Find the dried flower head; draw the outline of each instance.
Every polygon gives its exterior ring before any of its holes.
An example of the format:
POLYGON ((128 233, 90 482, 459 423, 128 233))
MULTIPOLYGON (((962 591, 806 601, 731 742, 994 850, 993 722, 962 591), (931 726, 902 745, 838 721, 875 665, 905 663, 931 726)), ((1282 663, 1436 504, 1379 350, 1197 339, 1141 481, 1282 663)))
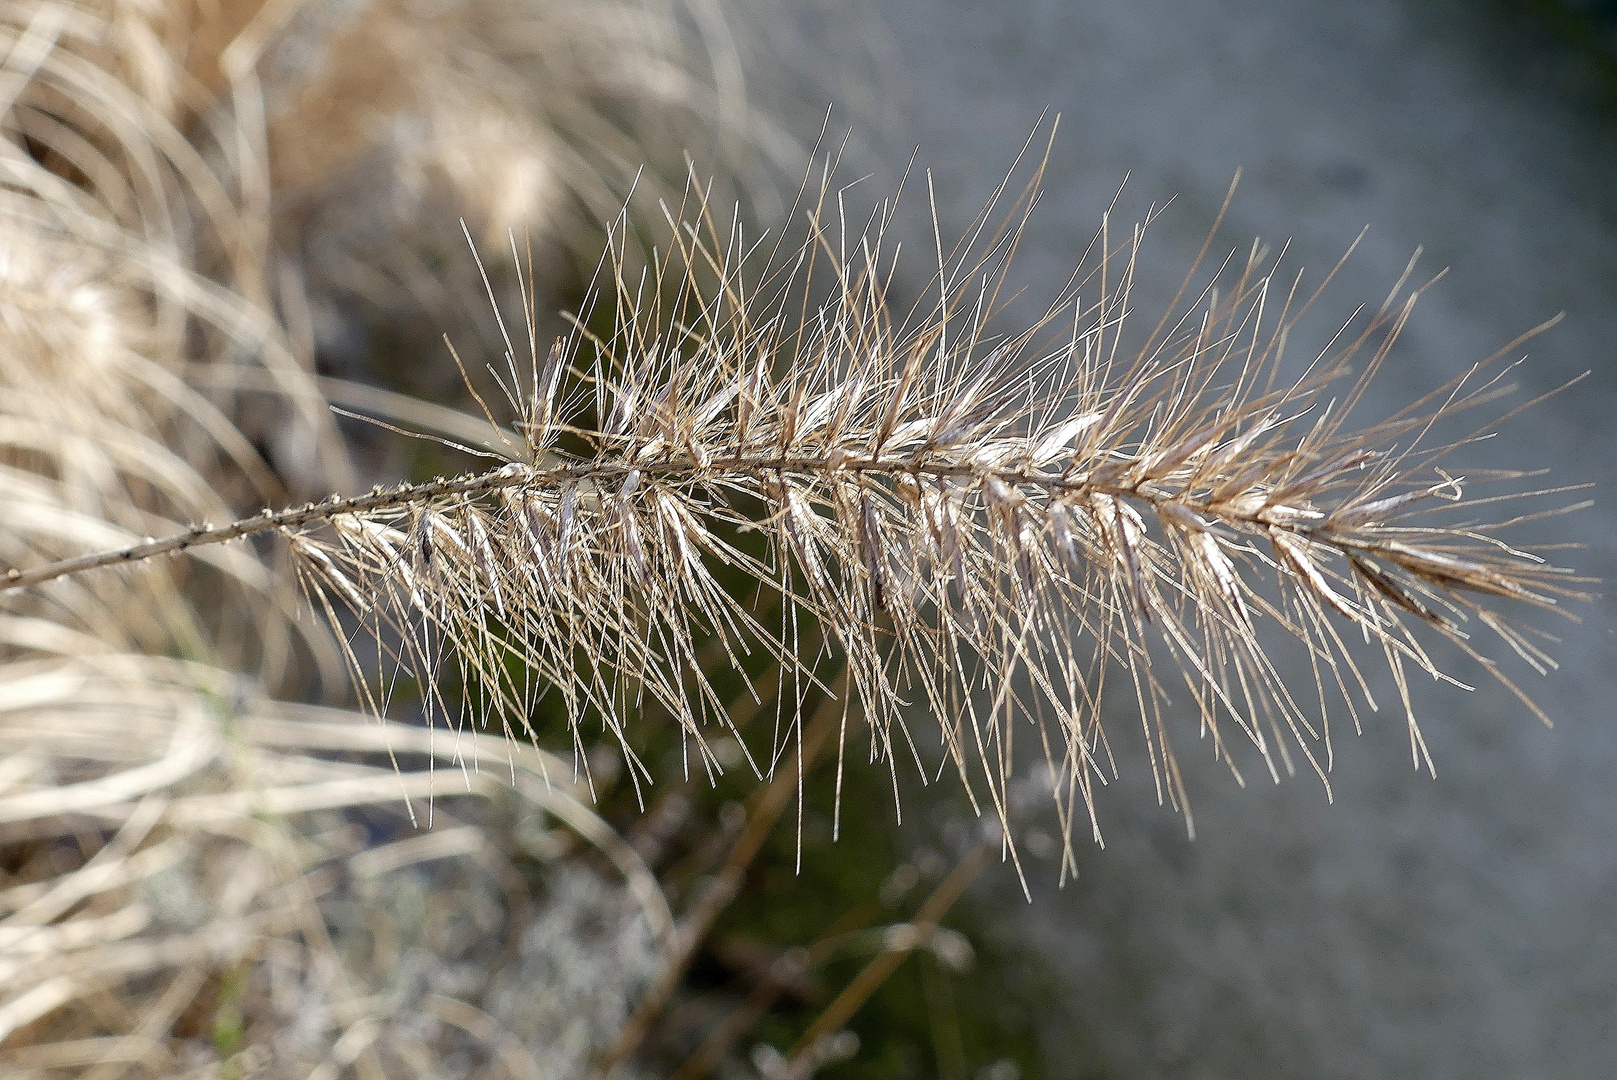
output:
MULTIPOLYGON (((881 761, 927 760, 933 738, 981 804, 1006 818, 1009 780, 1029 764, 1014 740, 1031 736, 1067 833, 1094 814, 1095 789, 1115 772, 1100 703, 1115 691, 1135 702, 1162 798, 1185 807, 1173 730, 1191 723, 1233 769, 1233 741, 1250 741, 1276 776, 1299 754, 1325 776, 1330 710, 1375 705, 1360 654, 1380 653, 1402 698, 1417 762, 1425 755, 1405 686, 1412 669, 1443 677, 1422 639, 1448 639, 1533 710, 1529 697, 1468 635, 1480 625, 1539 673, 1554 665, 1518 614, 1582 598, 1578 579, 1498 534, 1540 514, 1475 519, 1470 510, 1548 491, 1473 498, 1475 486, 1519 475, 1459 475, 1441 464, 1468 440, 1439 437, 1447 419, 1504 392, 1485 362, 1390 418, 1356 427, 1353 414, 1419 295, 1398 288, 1371 318, 1346 327, 1294 377, 1283 374, 1285 344, 1318 295, 1281 276, 1260 248, 1228 260, 1198 289, 1199 258, 1170 314, 1136 335, 1129 301, 1142 227, 1119 240, 1105 220, 1084 263, 1034 324, 1010 335, 996 330, 1012 256, 1036 200, 1042 166, 1019 192, 1008 179, 953 253, 939 243, 929 299, 900 318, 888 303, 897 253, 885 250, 891 202, 858 226, 828 165, 796 204, 807 231, 799 244, 724 223, 694 183, 684 206, 665 210, 672 241, 636 271, 620 218, 584 314, 548 351, 514 333, 494 374, 515 422, 492 425, 487 471, 283 511, 133 550, 136 558, 271 529, 287 534, 305 590, 337 626, 367 625, 383 660, 419 676, 433 710, 451 714, 436 685, 445 663, 480 689, 484 721, 521 731, 541 695, 559 694, 581 747, 595 724, 612 733, 641 780, 631 727, 645 713, 671 716, 706 769, 720 769, 707 738, 729 722, 711 676, 713 658, 773 657, 787 706, 755 770, 769 772, 799 734, 790 704, 843 661, 850 689, 843 739, 857 716, 881 761), (1301 644, 1311 673, 1300 680, 1274 656, 1277 632, 1301 644), (595 304, 613 313, 609 332, 591 331, 595 304), (936 737, 914 730, 919 714, 935 717, 936 737)), ((356 679, 374 674, 357 650, 348 654, 356 679)))

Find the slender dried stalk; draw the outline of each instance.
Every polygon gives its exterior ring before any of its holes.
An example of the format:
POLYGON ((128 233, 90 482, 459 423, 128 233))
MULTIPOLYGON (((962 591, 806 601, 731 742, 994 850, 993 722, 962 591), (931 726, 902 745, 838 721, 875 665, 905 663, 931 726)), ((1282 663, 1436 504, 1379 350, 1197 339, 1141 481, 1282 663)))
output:
POLYGON ((811 1053, 820 1040, 832 1036, 849 1022, 868 998, 881 986, 912 950, 924 944, 987 863, 992 849, 986 844, 980 844, 971 849, 928 898, 907 928, 910 932, 901 946, 886 949, 867 964, 854 979, 845 987, 795 1043, 790 1056, 795 1060, 811 1053))
MULTIPOLYGON (((635 1054, 674 996, 686 972, 718 920, 734 902, 747 873, 795 793, 801 799, 801 777, 812 767, 836 728, 837 713, 843 709, 836 697, 827 696, 806 728, 793 768, 779 775, 759 793, 749 811, 745 825, 722 864, 682 920, 665 964, 625 1021, 614 1043, 602 1053, 596 1076, 610 1076, 615 1065, 635 1054)), ((839 681, 834 688, 845 691, 846 685, 839 681)))
MULTIPOLYGON (((434 688, 448 663, 483 695, 484 719, 520 730, 541 695, 559 694, 578 741, 597 722, 618 741, 640 783, 629 723, 652 703, 674 717, 708 771, 719 769, 703 738, 727 713, 697 650, 716 641, 736 665, 760 649, 805 693, 820 661, 796 647, 810 619, 843 656, 875 758, 925 757, 909 722, 920 706, 938 721, 942 753, 1003 820, 1023 722, 1036 738, 1068 837, 1113 771, 1100 703, 1120 677, 1137 707, 1162 799, 1185 806, 1171 722, 1189 716, 1232 769, 1231 724, 1256 747, 1273 775, 1293 768, 1288 742, 1325 775, 1330 698, 1375 705, 1352 638, 1383 657, 1404 705, 1417 764, 1426 756, 1406 689, 1410 668, 1444 679, 1420 635, 1448 639, 1539 715, 1527 694, 1467 636, 1477 623, 1540 674, 1554 664, 1515 613, 1585 598, 1577 578, 1496 534, 1546 513, 1471 519, 1470 508, 1550 491, 1471 498, 1474 485, 1519 474, 1456 475, 1439 464, 1470 439, 1443 436, 1446 420, 1505 391, 1485 362, 1391 417, 1360 427, 1352 416, 1414 307, 1403 282, 1369 320, 1347 326, 1295 378, 1283 378, 1283 350, 1317 295, 1279 277, 1261 249, 1227 261, 1197 293, 1199 258, 1172 310, 1142 337, 1131 332, 1130 289, 1143 229, 1116 243, 1104 222, 1086 262, 1033 326, 1009 336, 993 330, 1010 263, 1036 197, 1042 166, 1019 194, 1006 181, 955 253, 938 246, 931 302, 898 319, 886 300, 895 261, 882 250, 890 203, 857 228, 828 167, 797 202, 808 232, 797 246, 721 224, 697 186, 669 220, 673 241, 636 273, 621 219, 575 332, 542 353, 529 316, 524 350, 512 339, 495 377, 515 425, 490 424, 503 454, 484 472, 283 511, 11 574, 12 587, 268 531, 287 536, 306 593, 337 625, 359 620, 380 642, 378 657, 420 677, 434 712, 448 707, 434 688), (1278 661, 1267 624, 1303 645, 1315 685, 1304 699, 1278 661), (609 333, 589 329, 597 301, 615 312, 609 333), (778 627, 760 622, 773 593, 784 613, 778 627), (1358 375, 1337 397, 1326 390, 1358 361, 1358 375)), ((756 771, 769 773, 801 733, 788 716, 756 771)), ((348 664, 362 684, 373 667, 349 650, 348 664)))

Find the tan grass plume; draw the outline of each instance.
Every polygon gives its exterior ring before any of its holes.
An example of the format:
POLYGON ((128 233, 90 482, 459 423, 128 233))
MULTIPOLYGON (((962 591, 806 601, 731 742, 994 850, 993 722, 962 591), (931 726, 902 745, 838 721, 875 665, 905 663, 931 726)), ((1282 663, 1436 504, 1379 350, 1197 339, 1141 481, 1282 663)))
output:
MULTIPOLYGON (((671 716, 704 769, 719 769, 706 738, 726 722, 705 658, 768 654, 799 695, 822 680, 831 654, 846 659, 855 717, 868 729, 873 757, 925 763, 932 742, 1003 820, 1019 731, 1034 739, 1067 833, 1093 815, 1095 792, 1114 772, 1100 701, 1114 692, 1134 701, 1163 799, 1185 806, 1172 729, 1190 724, 1235 768, 1231 738, 1252 743, 1276 777, 1298 753, 1325 776, 1332 698, 1354 718, 1374 701, 1362 654, 1380 655, 1403 702, 1417 765, 1426 757, 1405 684, 1415 670, 1444 679, 1422 637, 1447 638, 1539 716, 1527 693, 1470 635, 1480 627, 1537 673, 1554 666, 1522 612, 1566 613, 1562 601, 1585 598, 1578 578, 1499 536, 1506 527, 1565 509, 1489 516, 1540 490, 1474 497, 1476 487, 1523 477, 1461 472, 1447 460, 1470 440, 1443 433, 1453 415, 1498 399, 1502 375, 1484 362, 1395 415, 1360 427, 1353 413, 1415 305, 1403 282, 1371 318, 1347 326, 1295 376, 1282 376, 1283 347, 1316 298, 1253 250, 1230 258, 1200 287, 1193 267, 1174 309, 1140 334, 1128 305, 1142 228, 1117 238, 1105 222, 1085 263, 1034 324, 1009 334, 995 329, 1011 259, 1036 199, 1042 168, 1019 190, 1005 183, 961 246, 938 249, 930 299, 899 318, 887 301, 895 258, 883 242, 892 204, 879 205, 862 228, 845 208, 830 162, 797 203, 808 229, 799 244, 724 222, 693 184, 682 208, 664 208, 673 240, 636 272, 621 219, 575 332, 546 349, 518 326, 493 372, 513 423, 490 422, 485 471, 292 508, 114 551, 8 572, 12 588, 269 531, 286 536, 306 593, 336 626, 369 626, 384 661, 419 677, 435 710, 456 716, 434 688, 447 663, 483 696, 483 721, 520 733, 540 695, 559 694, 580 743, 596 725, 618 743, 640 779, 631 726, 647 712, 671 716), (1299 680, 1271 656, 1275 630, 1302 644, 1312 675, 1299 680), (914 707, 936 719, 936 737, 913 730, 914 707), (592 331, 595 304, 612 313, 610 330, 592 331), (802 650, 811 623, 831 648, 802 650)), ((789 706, 752 768, 768 774, 798 735, 789 706)), ((348 665, 363 684, 376 667, 350 648, 348 665)))

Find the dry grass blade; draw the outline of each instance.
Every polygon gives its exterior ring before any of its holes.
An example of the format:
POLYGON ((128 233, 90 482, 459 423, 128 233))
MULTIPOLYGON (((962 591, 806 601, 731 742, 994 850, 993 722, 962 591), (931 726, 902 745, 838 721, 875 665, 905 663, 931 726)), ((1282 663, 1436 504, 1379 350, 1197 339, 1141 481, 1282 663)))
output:
POLYGON ((437 737, 422 729, 380 730, 361 715, 332 709, 238 700, 226 725, 216 716, 233 679, 226 673, 126 657, 114 670, 76 669, 6 679, 0 728, 8 741, 40 748, 27 770, 15 756, 0 792, 0 843, 16 858, 0 893, 0 1056, 8 1073, 52 1069, 90 1078, 135 1069, 175 1076, 268 1063, 266 1047, 275 1046, 273 1075, 305 1075, 371 1037, 382 1039, 373 1065, 385 1070, 408 1058, 412 1041, 431 1056, 460 1052, 497 1060, 593 1024, 597 1042, 614 1035, 613 1009, 623 1010, 669 945, 673 919, 657 881, 629 845, 588 808, 588 792, 562 779, 565 764, 491 736, 437 737), (621 921, 621 966, 596 980, 615 1002, 604 1021, 563 1010, 530 1016, 508 984, 529 980, 532 963, 572 963, 541 955, 507 964, 500 934, 464 934, 452 921, 504 910, 520 929, 527 904, 511 892, 509 853, 494 850, 473 803, 497 804, 512 790, 521 804, 573 832, 623 874, 621 887, 576 868, 543 918, 621 921), (456 949, 481 949, 485 982, 455 992, 484 1006, 482 1026, 425 1034, 409 1025, 413 1010, 441 1008, 425 990, 397 986, 399 957, 385 948, 389 927, 453 958, 456 949), (403 839, 368 847, 353 809, 397 810, 401 797, 421 803, 436 799, 439 828, 415 834, 402 814, 403 839), (439 911, 422 928, 405 900, 424 886, 420 865, 430 864, 439 911), (194 1015, 239 1018, 236 1035, 198 1029, 194 1015), (354 944, 359 910, 377 946, 369 953, 354 944), (336 943, 327 937, 326 925, 348 928, 336 943), (84 852, 73 867, 63 865, 70 849, 84 852), (106 1010, 109 993, 128 1011, 106 1010))

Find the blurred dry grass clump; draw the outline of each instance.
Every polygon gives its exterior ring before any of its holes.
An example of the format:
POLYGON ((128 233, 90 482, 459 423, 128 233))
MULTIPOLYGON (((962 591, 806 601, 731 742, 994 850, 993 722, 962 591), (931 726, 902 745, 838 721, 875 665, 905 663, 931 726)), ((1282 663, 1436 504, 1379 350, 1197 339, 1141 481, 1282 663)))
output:
MULTIPOLYGON (((55 0, 11 5, 0 16, 0 562, 11 565, 130 541, 359 482, 316 377, 324 312, 360 296, 376 318, 458 302, 434 252, 462 216, 486 236, 526 227, 545 254, 582 241, 590 214, 612 211, 644 160, 670 160, 709 130, 746 143, 731 41, 710 7, 538 0, 453 2, 55 0)), ((100 575, 5 599, 0 625, 0 1068, 8 1076, 574 1076, 614 1034, 671 929, 667 907, 644 865, 569 785, 570 767, 496 744, 385 740, 357 715, 272 704, 347 689, 336 640, 308 620, 271 550, 238 546, 126 578, 100 575), (535 816, 573 825, 566 838, 539 826, 503 845, 489 837, 535 816), (546 890, 512 867, 535 859, 554 868, 546 890), (410 832, 408 807, 425 815, 432 794, 433 831, 410 832), (478 752, 498 769, 461 773, 478 752)))

